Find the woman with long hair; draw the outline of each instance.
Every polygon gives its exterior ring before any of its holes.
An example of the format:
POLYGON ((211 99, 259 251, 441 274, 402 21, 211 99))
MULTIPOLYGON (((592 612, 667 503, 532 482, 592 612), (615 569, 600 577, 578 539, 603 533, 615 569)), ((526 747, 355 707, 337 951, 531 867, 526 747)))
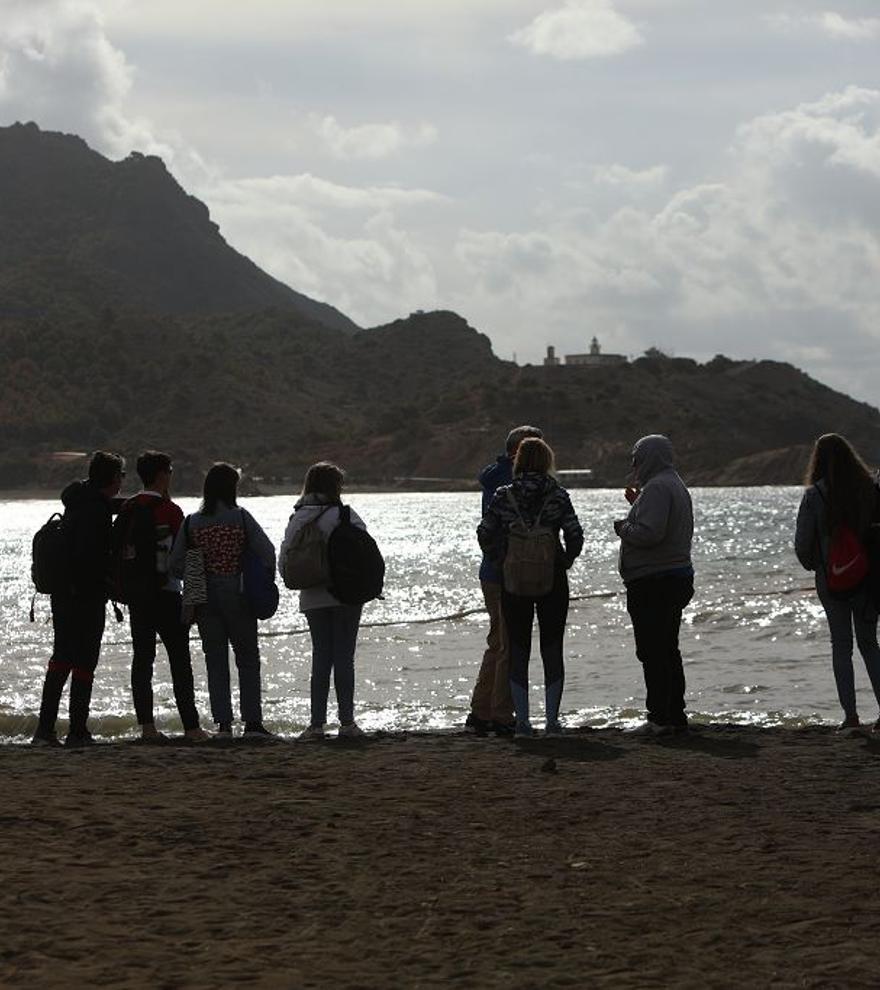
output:
POLYGON ((275 553, 273 545, 253 516, 237 504, 238 470, 228 463, 217 463, 210 468, 204 480, 203 501, 198 511, 187 517, 176 538, 171 558, 171 571, 183 578, 187 549, 196 548, 202 550, 207 588, 207 602, 197 606, 195 616, 205 656, 211 709, 220 737, 231 737, 233 718, 229 664, 229 649, 231 644, 238 672, 240 713, 246 737, 272 738, 262 721, 260 658, 257 633, 257 619, 243 591, 243 559, 246 549, 250 549, 268 569, 275 570, 275 553))
MULTIPOLYGON (((814 570, 817 593, 826 613, 832 644, 832 664, 839 700, 844 713, 841 731, 859 728, 853 665, 853 636, 864 661, 876 699, 880 705, 880 649, 877 638, 878 613, 863 583, 843 594, 829 589, 829 565, 835 568, 832 579, 859 565, 854 551, 852 560, 839 563, 830 560, 834 547, 848 531, 858 542, 863 542, 874 519, 878 497, 877 487, 868 468, 849 442, 837 433, 822 435, 815 443, 805 480, 806 487, 797 518, 795 549, 798 559, 805 569, 814 570)), ((879 718, 873 728, 880 732, 879 718)))
MULTIPOLYGON (((364 734, 354 719, 354 659, 362 606, 343 603, 332 594, 325 582, 304 588, 299 593, 299 609, 305 615, 311 637, 312 653, 310 684, 310 723, 299 737, 305 741, 324 739, 331 674, 335 685, 339 722, 339 736, 343 738, 361 738, 364 734)), ((318 533, 325 544, 340 521, 341 497, 345 473, 336 465, 328 462, 319 462, 310 466, 306 473, 301 495, 296 503, 278 554, 283 577, 288 555, 307 526, 317 527, 318 533)), ((364 521, 349 508, 351 524, 366 531, 364 521)))
POLYGON ((531 437, 521 441, 514 459, 512 484, 498 488, 477 530, 479 545, 502 575, 502 610, 509 640, 511 690, 515 712, 515 737, 533 736, 529 713, 528 677, 533 621, 537 614, 545 685, 545 730, 547 735, 561 735, 559 712, 564 681, 563 645, 569 602, 568 570, 583 548, 583 532, 568 493, 554 478, 554 452, 542 439, 531 437), (541 594, 523 593, 514 586, 513 570, 505 567, 514 528, 518 532, 514 538, 526 541, 540 529, 551 534, 553 543, 552 570, 549 589, 541 594), (558 540, 561 531, 564 546, 558 540))

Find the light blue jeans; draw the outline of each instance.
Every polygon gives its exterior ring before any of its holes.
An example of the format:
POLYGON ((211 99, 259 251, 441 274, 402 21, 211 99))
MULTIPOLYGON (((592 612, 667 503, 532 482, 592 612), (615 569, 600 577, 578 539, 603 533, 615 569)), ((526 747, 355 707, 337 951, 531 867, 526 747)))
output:
POLYGON ((853 644, 854 638, 865 664, 875 697, 880 706, 880 648, 877 637, 878 613, 866 594, 862 593, 849 600, 840 600, 830 595, 821 572, 817 572, 816 586, 818 595, 826 613, 832 641, 832 664, 839 700, 846 718, 856 717, 857 709, 853 662, 853 644))
POLYGON ((311 717, 310 725, 322 727, 326 723, 331 671, 334 679, 340 724, 347 725, 354 721, 354 657, 362 606, 339 605, 305 610, 312 641, 312 662, 310 686, 311 717))

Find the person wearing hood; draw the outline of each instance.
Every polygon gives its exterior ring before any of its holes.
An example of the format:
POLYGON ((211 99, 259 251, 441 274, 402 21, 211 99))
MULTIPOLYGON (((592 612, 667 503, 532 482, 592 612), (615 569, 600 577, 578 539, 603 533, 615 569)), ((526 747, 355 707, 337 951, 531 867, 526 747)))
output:
POLYGON ((679 636, 682 613, 694 594, 691 550, 693 531, 692 501, 687 488, 675 469, 672 444, 666 436, 650 435, 638 440, 632 451, 633 485, 626 489, 625 496, 631 507, 627 517, 614 522, 614 529, 620 539, 619 570, 626 587, 627 607, 633 626, 637 658, 642 664, 646 688, 647 721, 640 731, 646 734, 666 734, 687 729, 685 710, 685 680, 679 644, 679 636))
MULTIPOLYGON (((481 735, 491 731, 498 735, 512 735, 514 730, 513 706, 510 685, 508 641, 501 608, 502 583, 500 571, 484 552, 479 571, 479 578, 489 622, 485 650, 471 700, 471 709, 465 723, 465 730, 481 735)), ((535 426, 523 425, 511 430, 506 439, 505 452, 497 456, 496 461, 484 468, 478 478, 482 492, 482 517, 486 513, 497 489, 513 481, 513 461, 520 443, 527 437, 543 438, 543 432, 535 426)))
POLYGON ((545 685, 545 729, 547 735, 561 735, 559 712, 564 682, 563 646, 569 602, 568 571, 583 548, 583 532, 567 491, 553 478, 554 452, 541 438, 528 437, 520 442, 514 459, 512 483, 497 490, 477 530, 480 546, 504 581, 503 569, 512 527, 518 525, 533 529, 539 527, 552 531, 556 546, 552 587, 549 593, 536 597, 512 593, 508 587, 502 586, 501 605, 509 642, 511 691, 515 713, 515 735, 520 738, 534 735, 529 716, 528 673, 534 617, 538 618, 545 685), (561 532, 564 545, 558 541, 561 532))
POLYGON ((69 554, 69 577, 63 590, 52 593, 51 604, 54 637, 52 654, 44 681, 38 727, 33 738, 33 745, 58 746, 56 724, 63 688, 70 676, 69 716, 70 722, 65 745, 76 748, 91 745, 93 740, 87 726, 95 670, 98 663, 105 622, 106 604, 109 596, 112 540, 112 514, 119 506, 115 503, 124 475, 124 460, 118 455, 98 450, 91 458, 87 480, 74 482, 66 487, 60 496, 65 509, 62 526, 69 554))
MULTIPOLYGON (((358 738, 364 735, 354 719, 354 659, 362 606, 342 603, 323 584, 302 589, 299 594, 299 609, 306 617, 312 644, 312 658, 310 682, 310 724, 298 738, 307 741, 324 739, 331 675, 334 679, 340 727, 339 736, 345 738, 358 738)), ((327 462, 319 462, 310 466, 306 473, 302 492, 288 523, 279 553, 279 568, 283 571, 288 552, 297 534, 310 524, 315 524, 326 543, 340 521, 341 495, 345 474, 337 465, 327 462)), ((350 522, 359 529, 366 530, 365 522, 351 509, 350 522)))

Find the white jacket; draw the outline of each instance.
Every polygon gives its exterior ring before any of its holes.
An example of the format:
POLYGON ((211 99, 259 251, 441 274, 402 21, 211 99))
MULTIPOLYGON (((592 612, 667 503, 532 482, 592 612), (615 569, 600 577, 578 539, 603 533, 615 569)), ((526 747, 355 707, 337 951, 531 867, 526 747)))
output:
MULTIPOLYGON (((279 572, 282 568, 288 548, 294 535, 308 523, 315 520, 320 514, 317 526, 327 540, 340 521, 339 503, 332 503, 325 496, 318 494, 309 494, 301 497, 295 505, 293 514, 289 520, 279 552, 279 572)), ((340 606, 341 602, 331 594, 325 585, 321 585, 301 590, 299 594, 299 611, 303 612, 313 609, 340 606)), ((352 524, 366 531, 366 525, 353 509, 350 512, 352 524)))

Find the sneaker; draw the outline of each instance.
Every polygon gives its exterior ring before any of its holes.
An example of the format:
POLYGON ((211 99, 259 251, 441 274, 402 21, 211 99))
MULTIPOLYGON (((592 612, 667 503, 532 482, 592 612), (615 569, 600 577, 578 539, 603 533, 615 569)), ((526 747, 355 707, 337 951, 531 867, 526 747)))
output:
POLYGON ((215 739, 232 739, 233 737, 232 723, 218 723, 217 731, 214 736, 215 739))
POLYGON ((36 747, 53 748, 60 748, 62 745, 55 732, 47 733, 42 733, 38 731, 33 737, 31 741, 31 745, 36 747))
POLYGON ((138 741, 144 745, 151 745, 162 746, 170 743, 170 738, 163 733, 153 729, 153 731, 143 732, 138 741))
POLYGON ((491 724, 491 731, 498 737, 510 738, 514 736, 515 732, 515 724, 493 721, 491 724))
POLYGON ((564 732, 563 728, 559 722, 547 723, 544 734, 546 738, 558 738, 563 736, 564 732))
POLYGON ((515 727, 514 738, 530 738, 534 737, 534 730, 529 722, 517 722, 515 727))
POLYGON ((305 742, 320 741, 325 740, 325 734, 323 726, 316 726, 310 725, 297 737, 299 741, 305 742))
POLYGON ((340 725, 338 732, 338 737, 340 738, 359 739, 366 738, 366 735, 354 721, 348 724, 340 725))
POLYGON ((212 735, 200 727, 189 729, 184 731, 184 740, 188 743, 192 743, 196 744, 208 741, 212 738, 212 735))
POLYGON ((278 737, 273 733, 266 729, 262 722, 246 722, 243 734, 244 738, 257 739, 265 741, 276 740, 278 737))
POLYGON ((87 748, 96 744, 90 732, 87 730, 82 733, 68 733, 65 739, 64 746, 67 748, 87 748))
POLYGON ((880 717, 873 725, 871 731, 876 734, 880 734, 880 717))
POLYGON ((488 732, 492 730, 493 722, 481 719, 472 712, 466 718, 464 727, 466 732, 469 732, 481 737, 487 735, 488 732))
POLYGON ((861 733, 861 725, 858 716, 847 716, 837 729, 838 734, 845 736, 853 736, 861 733))
POLYGON ((648 720, 640 726, 626 732, 629 735, 639 737, 651 737, 672 735, 675 731, 673 726, 669 725, 663 725, 648 720))

